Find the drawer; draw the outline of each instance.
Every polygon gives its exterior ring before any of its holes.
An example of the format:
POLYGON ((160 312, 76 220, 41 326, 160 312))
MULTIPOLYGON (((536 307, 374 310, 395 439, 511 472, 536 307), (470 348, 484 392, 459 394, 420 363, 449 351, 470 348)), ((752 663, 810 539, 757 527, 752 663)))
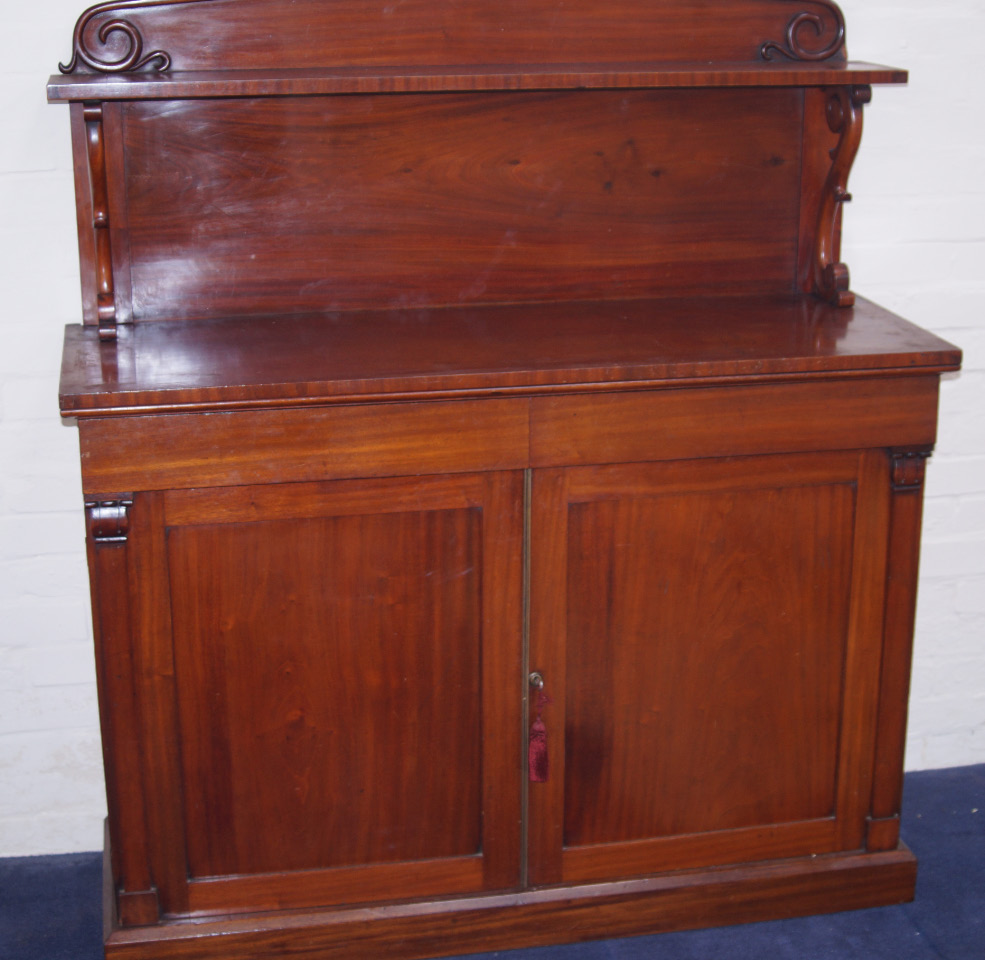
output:
POLYGON ((532 400, 530 431, 532 467, 679 459, 703 457, 932 444, 936 436, 938 377, 911 376, 894 378, 818 381, 675 389, 615 394, 545 397, 532 400))
POLYGON ((110 417, 79 422, 84 493, 89 496, 115 492, 387 476, 465 472, 520 468, 527 466, 528 434, 528 401, 524 399, 495 399, 478 401, 372 404, 356 406, 110 417))

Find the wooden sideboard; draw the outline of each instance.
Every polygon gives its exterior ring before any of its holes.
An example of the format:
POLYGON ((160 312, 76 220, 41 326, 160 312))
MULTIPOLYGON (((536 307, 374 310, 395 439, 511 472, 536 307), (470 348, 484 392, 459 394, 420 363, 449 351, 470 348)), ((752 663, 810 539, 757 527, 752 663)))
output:
POLYGON ((935 440, 939 374, 959 367, 959 350, 852 293, 839 248, 847 183, 873 84, 906 82, 904 71, 846 60, 841 10, 814 0, 403 0, 133 0, 94 6, 77 21, 72 58, 49 83, 49 99, 71 103, 84 323, 67 327, 60 404, 79 426, 109 815, 105 868, 106 954, 112 960, 420 958, 898 903, 913 896, 916 860, 899 840, 900 795, 924 469, 935 440))

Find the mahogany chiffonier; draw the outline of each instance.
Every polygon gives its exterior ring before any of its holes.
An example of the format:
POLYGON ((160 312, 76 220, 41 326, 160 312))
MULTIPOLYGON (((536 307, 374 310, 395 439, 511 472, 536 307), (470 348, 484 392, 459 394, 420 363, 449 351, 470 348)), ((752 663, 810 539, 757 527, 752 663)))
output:
POLYGON ((67 328, 60 404, 80 435, 107 790, 106 955, 117 960, 418 958, 890 904, 913 896, 916 860, 898 840, 902 763, 924 466, 935 440, 939 374, 959 366, 957 349, 851 293, 839 252, 842 206, 872 84, 904 83, 904 71, 846 60, 842 11, 828 0, 133 0, 95 5, 77 21, 72 58, 49 83, 49 99, 71 104, 84 322, 67 328))

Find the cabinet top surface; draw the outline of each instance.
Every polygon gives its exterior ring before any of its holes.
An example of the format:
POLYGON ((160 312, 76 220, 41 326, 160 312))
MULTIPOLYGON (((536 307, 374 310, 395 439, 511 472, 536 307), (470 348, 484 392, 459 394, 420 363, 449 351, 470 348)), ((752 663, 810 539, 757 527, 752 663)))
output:
POLYGON ((60 396, 64 416, 237 407, 556 392, 704 382, 742 382, 810 376, 878 376, 957 369, 961 354, 951 344, 860 298, 854 308, 838 308, 809 297, 781 299, 746 297, 521 304, 421 310, 357 311, 329 314, 144 324, 122 329, 116 344, 100 343, 95 328, 67 327, 60 396))

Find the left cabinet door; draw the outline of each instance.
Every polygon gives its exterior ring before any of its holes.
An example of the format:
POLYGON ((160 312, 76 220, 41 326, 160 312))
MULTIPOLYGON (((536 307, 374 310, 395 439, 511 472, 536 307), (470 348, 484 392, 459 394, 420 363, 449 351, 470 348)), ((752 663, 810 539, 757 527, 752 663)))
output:
POLYGON ((196 915, 426 897, 514 887, 520 882, 523 473, 493 473, 198 489, 139 494, 134 499, 128 545, 133 624, 132 683, 140 728, 149 867, 165 914, 196 915))

